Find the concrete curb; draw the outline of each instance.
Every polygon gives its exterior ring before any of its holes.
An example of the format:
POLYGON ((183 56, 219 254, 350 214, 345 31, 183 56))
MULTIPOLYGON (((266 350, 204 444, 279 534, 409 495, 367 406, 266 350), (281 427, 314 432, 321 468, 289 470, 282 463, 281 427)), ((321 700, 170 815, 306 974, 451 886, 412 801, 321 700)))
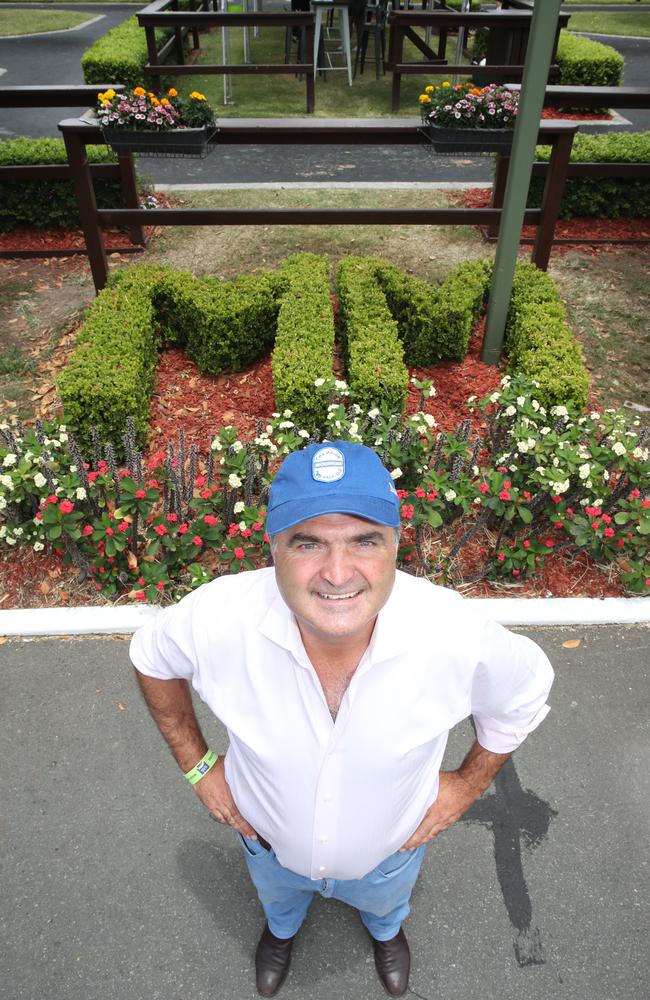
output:
MULTIPOLYGON (((650 597, 633 598, 561 598, 535 599, 505 598, 467 599, 469 605, 505 625, 569 625, 634 624, 650 623, 650 597)), ((13 637, 70 635, 131 634, 157 615, 161 608, 147 605, 125 605, 111 608, 91 607, 0 610, 0 636, 13 637)))
MULTIPOLYGON (((38 37, 43 37, 51 35, 56 35, 81 30, 100 20, 105 18, 106 14, 100 14, 70 28, 58 29, 50 31, 28 33, 16 35, 8 35, 0 36, 0 41, 22 39, 28 39, 38 37)), ((57 6, 54 10, 60 10, 57 6)))
POLYGON ((420 189, 429 190, 463 190, 479 187, 492 188, 492 182, 453 182, 449 181, 431 182, 404 182, 400 181, 390 182, 368 182, 348 181, 334 182, 326 180, 324 181, 293 182, 207 183, 157 183, 153 185, 154 192, 185 191, 239 190, 310 190, 325 187, 329 189, 382 190, 420 189))

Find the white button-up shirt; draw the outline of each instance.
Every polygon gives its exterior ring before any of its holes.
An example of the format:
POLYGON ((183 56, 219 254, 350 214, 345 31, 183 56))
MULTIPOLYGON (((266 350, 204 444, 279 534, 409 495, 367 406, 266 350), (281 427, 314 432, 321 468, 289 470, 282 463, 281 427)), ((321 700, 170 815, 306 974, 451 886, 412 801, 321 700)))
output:
POLYGON ((227 729, 230 743, 225 762, 225 775, 240 813, 272 846, 281 865, 309 878, 359 879, 410 838, 437 796, 439 772, 450 728, 472 714, 481 746, 496 753, 510 753, 550 711, 545 702, 554 675, 548 660, 536 644, 470 612, 459 594, 398 571, 391 596, 378 616, 373 634, 333 720, 317 675, 305 651, 295 618, 280 596, 272 568, 223 577, 201 587, 134 634, 129 651, 134 664, 143 674, 162 679, 186 678, 227 729))

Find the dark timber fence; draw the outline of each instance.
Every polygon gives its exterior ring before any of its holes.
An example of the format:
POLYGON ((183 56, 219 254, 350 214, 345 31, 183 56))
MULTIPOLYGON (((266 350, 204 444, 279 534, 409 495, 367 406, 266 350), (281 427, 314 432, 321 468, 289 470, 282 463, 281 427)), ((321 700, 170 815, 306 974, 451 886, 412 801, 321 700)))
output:
MULTIPOLYGON (((399 112, 401 100, 401 79, 404 74, 416 74, 429 83, 427 76, 440 73, 446 76, 473 75, 489 81, 514 81, 522 78, 532 14, 529 8, 503 12, 459 13, 439 10, 429 11, 393 10, 389 16, 390 37, 387 66, 392 72, 392 112, 399 112), (447 37, 451 31, 461 31, 472 28, 487 28, 487 42, 486 65, 449 64, 445 56, 447 37), (408 39, 426 57, 423 61, 404 61, 404 42, 408 39), (438 50, 434 53, 414 28, 424 28, 438 35, 438 50)), ((560 70, 555 61, 560 28, 567 26, 570 15, 560 14, 553 50, 549 78, 555 78, 560 70)))
MULTIPOLYGON (((313 60, 300 63, 244 64, 186 64, 184 56, 183 33, 192 29, 195 48, 199 48, 199 31, 215 27, 227 28, 282 27, 289 29, 297 28, 305 32, 305 51, 309 59, 313 59, 315 17, 313 13, 288 12, 268 13, 217 13, 209 11, 210 0, 202 0, 202 10, 178 11, 178 0, 156 0, 137 14, 139 24, 145 29, 148 57, 145 72, 155 92, 160 93, 162 86, 162 75, 184 76, 189 75, 237 75, 304 74, 306 90, 306 109, 308 113, 314 112, 315 96, 313 60), (161 48, 157 49, 155 30, 162 27, 174 29, 174 33, 161 48), (174 49, 177 63, 164 63, 174 49)), ((194 8, 197 0, 190 5, 194 8)))
MULTIPOLYGON (((101 227, 108 225, 152 224, 160 226, 193 225, 239 226, 246 225, 480 225, 499 224, 502 212, 500 207, 482 208, 386 209, 366 208, 344 209, 97 209, 85 145, 104 142, 101 130, 91 123, 76 118, 58 123, 65 141, 80 212, 95 287, 98 291, 106 285, 108 265, 101 227)), ((417 129, 418 120, 307 119, 230 119, 223 121, 212 141, 219 145, 266 144, 416 145, 427 142, 417 129)), ((573 139, 578 125, 570 122, 542 122, 538 140, 553 147, 546 181, 542 208, 527 210, 524 223, 538 226, 531 260, 542 269, 547 268, 573 139)))
MULTIPOLYGON (((83 107, 96 106, 98 94, 112 84, 86 86, 82 85, 0 87, 0 108, 83 107)), ((118 155, 118 164, 84 164, 91 181, 95 179, 119 179, 125 208, 137 209, 139 204, 133 158, 130 152, 118 155)), ((70 163, 58 164, 0 166, 0 182, 52 180, 74 180, 70 163)), ((139 221, 129 223, 130 240, 139 248, 145 244, 143 225, 139 221)), ((39 256, 40 252, 3 250, 0 256, 39 256)), ((48 251, 47 256, 67 255, 70 251, 48 251)), ((117 92, 126 89, 119 85, 112 85, 117 92)))

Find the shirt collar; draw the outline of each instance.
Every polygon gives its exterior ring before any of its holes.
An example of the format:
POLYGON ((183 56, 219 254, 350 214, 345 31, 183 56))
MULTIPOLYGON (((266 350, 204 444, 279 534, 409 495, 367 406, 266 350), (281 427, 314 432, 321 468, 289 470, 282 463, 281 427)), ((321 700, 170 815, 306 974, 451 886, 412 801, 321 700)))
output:
MULTIPOLYGON (((400 603, 398 593, 400 589, 400 575, 398 571, 392 592, 386 604, 379 612, 368 650, 368 660, 370 664, 382 662, 404 653, 407 647, 408 628, 404 621, 404 608, 400 608, 400 603)), ((299 662, 306 666, 305 659, 306 655, 295 617, 284 601, 273 578, 273 587, 268 609, 258 627, 262 635, 294 655, 299 662)))

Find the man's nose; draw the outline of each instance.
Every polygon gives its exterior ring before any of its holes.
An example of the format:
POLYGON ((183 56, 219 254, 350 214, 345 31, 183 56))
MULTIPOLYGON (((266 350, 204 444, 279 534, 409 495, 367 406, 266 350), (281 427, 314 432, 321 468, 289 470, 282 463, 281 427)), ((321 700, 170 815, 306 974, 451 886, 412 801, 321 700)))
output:
POLYGON ((349 556, 344 549, 334 546, 328 551, 321 569, 321 576, 333 587, 339 589, 344 589, 345 584, 350 582, 354 574, 354 569, 349 556))

